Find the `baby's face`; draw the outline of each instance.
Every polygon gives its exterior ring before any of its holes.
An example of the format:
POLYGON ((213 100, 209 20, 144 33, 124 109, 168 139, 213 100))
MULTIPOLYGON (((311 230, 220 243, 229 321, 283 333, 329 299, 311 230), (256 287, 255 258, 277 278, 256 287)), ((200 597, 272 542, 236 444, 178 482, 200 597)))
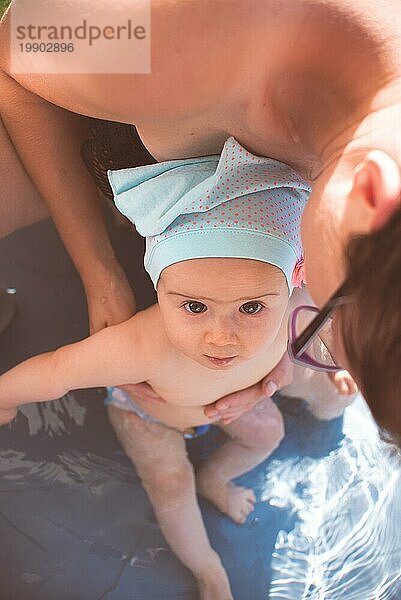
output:
POLYGON ((288 289, 284 275, 281 270, 271 265, 256 260, 224 258, 205 258, 185 261, 170 266, 163 271, 158 284, 158 300, 167 335, 172 344, 183 353, 203 366, 213 369, 226 369, 251 358, 273 345, 277 337, 288 303, 288 289))

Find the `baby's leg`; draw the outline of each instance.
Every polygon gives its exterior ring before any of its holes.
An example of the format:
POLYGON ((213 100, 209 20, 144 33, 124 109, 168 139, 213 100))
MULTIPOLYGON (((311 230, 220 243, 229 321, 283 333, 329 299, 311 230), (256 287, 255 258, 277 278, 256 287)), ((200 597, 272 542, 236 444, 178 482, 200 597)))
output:
POLYGON ((250 411, 228 425, 218 425, 230 435, 231 439, 211 455, 200 469, 196 476, 198 492, 215 504, 222 512, 227 514, 238 523, 244 523, 249 513, 253 510, 256 499, 253 490, 233 485, 230 481, 255 467, 268 457, 279 444, 284 435, 283 419, 280 412, 270 398, 262 400, 250 411))
POLYGON ((128 455, 133 462, 147 492, 164 535, 171 548, 182 562, 191 570, 197 579, 202 600, 232 600, 228 579, 219 557, 210 545, 197 501, 192 465, 187 458, 184 438, 179 432, 164 425, 143 420, 135 414, 109 406, 109 417, 119 439, 128 455))

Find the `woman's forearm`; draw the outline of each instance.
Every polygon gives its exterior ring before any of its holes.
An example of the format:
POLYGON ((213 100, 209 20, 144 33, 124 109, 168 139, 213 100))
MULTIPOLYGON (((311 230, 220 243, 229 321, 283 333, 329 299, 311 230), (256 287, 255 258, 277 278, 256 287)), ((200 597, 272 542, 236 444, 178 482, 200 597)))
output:
POLYGON ((120 322, 130 317, 135 312, 135 301, 126 277, 115 256, 104 221, 102 208, 96 187, 81 158, 80 151, 82 142, 88 135, 88 122, 87 118, 54 105, 22 86, 5 72, 0 70, 0 113, 11 140, 21 161, 48 208, 63 241, 81 277, 87 296, 90 331, 94 332, 106 326, 120 322))
POLYGON ((84 283, 92 280, 98 272, 100 278, 115 267, 116 259, 106 229, 96 187, 80 156, 81 143, 88 136, 88 124, 86 118, 53 105, 27 90, 2 71, 0 109, 2 119, 20 159, 46 204, 66 247, 80 274, 84 283))

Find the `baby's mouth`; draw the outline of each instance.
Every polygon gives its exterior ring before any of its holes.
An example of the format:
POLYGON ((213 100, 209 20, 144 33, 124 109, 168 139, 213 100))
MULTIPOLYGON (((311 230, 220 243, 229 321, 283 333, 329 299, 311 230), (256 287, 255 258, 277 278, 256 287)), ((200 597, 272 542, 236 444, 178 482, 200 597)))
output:
POLYGON ((213 364, 217 366, 224 366, 228 364, 234 360, 237 356, 237 355, 229 357, 219 357, 207 355, 203 355, 213 364))

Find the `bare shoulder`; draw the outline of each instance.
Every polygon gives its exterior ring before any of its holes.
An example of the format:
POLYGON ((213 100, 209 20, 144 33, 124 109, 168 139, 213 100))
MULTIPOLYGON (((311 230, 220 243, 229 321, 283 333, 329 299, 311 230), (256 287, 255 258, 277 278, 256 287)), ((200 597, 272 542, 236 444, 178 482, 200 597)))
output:
POLYGON ((165 355, 169 348, 170 343, 166 336, 158 304, 155 304, 144 310, 139 312, 126 322, 118 334, 120 338, 122 348, 126 349, 127 352, 140 350, 143 360, 152 363, 155 357, 165 355))
MULTIPOLYGON (((30 91, 55 104, 82 114, 124 122, 139 123, 148 120, 172 118, 177 119, 189 117, 199 110, 205 110, 218 98, 226 97, 235 87, 241 72, 238 62, 246 53, 247 29, 243 22, 257 21, 256 11, 245 10, 244 2, 233 0, 217 3, 213 0, 177 2, 173 0, 154 0, 150 3, 151 11, 150 30, 151 48, 151 66, 150 73, 119 74, 114 72, 105 74, 94 74, 90 51, 81 60, 87 61, 84 74, 61 72, 61 68, 54 68, 55 64, 60 65, 63 58, 60 53, 32 52, 18 53, 13 51, 13 65, 10 60, 10 15, 6 15, 0 27, 0 48, 2 69, 30 91), (193 43, 193 39, 200 39, 198 44, 193 43), (228 53, 227 45, 232 49, 228 53)), ((35 19, 50 12, 64 19, 70 14, 76 15, 77 5, 73 0, 35 0, 34 9, 31 0, 13 0, 12 10, 34 11, 35 19)), ((101 22, 115 17, 115 11, 111 12, 109 0, 80 0, 79 7, 83 17, 93 15, 101 22)), ((145 4, 140 0, 118 0, 118 18, 122 25, 128 21, 136 6, 145 4)), ((118 44, 114 44, 115 52, 119 52, 118 44)), ((263 3, 255 2, 255 8, 263 3)))
POLYGON ((165 333, 159 307, 157 303, 148 308, 139 312, 127 322, 128 327, 135 329, 135 335, 139 335, 151 345, 158 344, 160 345, 165 344, 167 339, 165 333))

